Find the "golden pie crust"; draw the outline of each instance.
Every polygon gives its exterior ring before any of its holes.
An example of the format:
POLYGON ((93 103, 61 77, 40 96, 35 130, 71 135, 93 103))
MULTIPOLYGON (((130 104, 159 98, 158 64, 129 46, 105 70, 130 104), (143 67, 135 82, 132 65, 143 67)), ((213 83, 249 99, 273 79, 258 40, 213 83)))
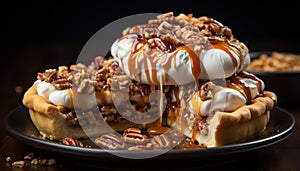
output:
MULTIPOLYGON (((212 118, 209 121, 207 132, 195 130, 195 126, 196 122, 190 122, 185 119, 180 119, 181 116, 178 116, 176 122, 171 122, 171 118, 168 118, 168 124, 173 127, 183 132, 185 136, 192 138, 197 141, 202 143, 209 147, 221 146, 245 141, 255 137, 265 129, 270 119, 270 112, 276 104, 277 98, 275 94, 269 91, 265 91, 265 96, 255 98, 252 104, 246 105, 233 112, 216 112, 212 118)), ((56 106, 50 103, 48 99, 38 95, 36 90, 37 84, 33 84, 24 94, 23 103, 29 110, 29 113, 32 121, 43 137, 53 140, 61 140, 66 137, 70 136, 79 139, 88 137, 85 131, 89 131, 88 135, 94 134, 95 135, 111 132, 111 128, 106 130, 102 126, 100 131, 90 130, 84 130, 79 126, 71 126, 67 124, 66 117, 65 108, 61 106, 56 106)), ((109 125, 113 130, 122 131, 129 127, 145 128, 159 125, 158 121, 150 124, 143 125, 134 123, 125 120, 118 123, 110 123, 109 125)))
POLYGON ((109 126, 102 125, 97 127, 93 126, 89 127, 85 127, 84 130, 79 126, 72 126, 67 123, 66 114, 68 113, 65 113, 66 109, 62 106, 57 106, 52 104, 48 99, 41 96, 37 94, 37 83, 34 83, 25 93, 23 99, 23 104, 29 109, 29 113, 32 121, 40 133, 43 137, 52 140, 56 140, 60 141, 66 137, 72 137, 76 139, 80 139, 87 138, 90 136, 97 136, 114 131, 121 132, 127 128, 132 127, 136 127, 141 129, 159 125, 160 122, 159 119, 151 123, 147 124, 140 124, 134 123, 124 119, 119 121, 118 123, 114 122, 108 123, 109 126))
POLYGON ((200 131, 197 128, 197 121, 189 121, 186 116, 183 120, 179 114, 174 123, 169 116, 168 121, 169 125, 183 132, 186 136, 191 138, 195 140, 200 143, 204 143, 208 147, 213 147, 220 146, 242 142, 258 136, 261 132, 265 130, 270 118, 270 112, 276 104, 277 97, 274 93, 269 91, 265 91, 264 96, 255 98, 251 104, 243 106, 233 112, 216 112, 211 119, 208 120, 208 131, 200 131))

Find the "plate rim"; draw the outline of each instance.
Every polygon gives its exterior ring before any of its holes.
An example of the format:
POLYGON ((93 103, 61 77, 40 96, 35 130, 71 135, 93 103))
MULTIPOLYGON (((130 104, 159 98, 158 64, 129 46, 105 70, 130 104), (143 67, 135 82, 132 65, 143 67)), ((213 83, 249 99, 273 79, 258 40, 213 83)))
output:
MULTIPOLYGON (((54 153, 58 153, 62 155, 76 155, 72 157, 98 157, 102 158, 102 155, 98 154, 105 154, 108 159, 113 158, 120 157, 116 155, 109 155, 112 153, 121 154, 125 154, 129 152, 134 155, 142 154, 146 152, 142 151, 116 150, 109 150, 97 148, 77 147, 64 145, 54 141, 52 142, 37 138, 31 136, 18 131, 12 127, 12 126, 9 122, 9 118, 15 116, 19 112, 27 109, 22 104, 5 115, 4 120, 4 127, 7 132, 13 137, 17 140, 25 144, 38 149, 43 150, 54 153), (42 144, 42 147, 37 146, 42 144), (42 148, 46 146, 48 148, 42 148)), ((294 117, 291 113, 284 109, 278 106, 277 106, 270 112, 277 110, 281 111, 291 119, 291 123, 288 128, 272 136, 252 141, 229 145, 222 146, 218 147, 211 147, 203 149, 202 148, 198 148, 186 150, 169 150, 165 153, 162 154, 168 158, 176 156, 180 154, 187 155, 198 154, 200 153, 208 155, 208 154, 221 155, 227 155, 255 150, 270 146, 286 139, 293 131, 296 125, 296 121, 294 117)), ((160 152, 155 150, 147 150, 147 153, 155 154, 160 152)), ((23 117, 29 118, 29 115, 23 117)))

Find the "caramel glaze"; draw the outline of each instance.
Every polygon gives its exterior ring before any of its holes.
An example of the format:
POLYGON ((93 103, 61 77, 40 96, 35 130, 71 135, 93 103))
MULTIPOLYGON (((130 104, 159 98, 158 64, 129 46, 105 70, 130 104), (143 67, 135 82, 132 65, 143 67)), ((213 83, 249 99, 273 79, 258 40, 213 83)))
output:
POLYGON ((147 40, 141 36, 136 34, 130 34, 122 37, 118 40, 120 41, 126 38, 130 39, 134 39, 134 41, 129 58, 128 66, 131 77, 139 76, 141 81, 141 73, 136 73, 141 71, 141 66, 134 61, 142 60, 144 67, 144 71, 147 79, 150 83, 155 85, 159 85, 159 78, 157 78, 156 68, 157 64, 161 64, 165 72, 164 78, 167 82, 169 79, 167 72, 169 70, 172 68, 176 68, 176 55, 180 50, 184 50, 188 52, 190 57, 191 63, 191 70, 195 79, 196 83, 201 72, 200 60, 198 56, 190 47, 183 45, 178 46, 173 43, 167 42, 159 38, 153 38, 157 41, 159 41, 160 46, 156 46, 152 47, 152 53, 146 56, 143 56, 143 59, 139 59, 142 57, 140 55, 136 55, 137 53, 142 51, 146 46, 150 46, 147 40), (166 53, 160 56, 156 56, 162 51, 166 53))
POLYGON ((235 67, 239 70, 242 68, 244 62, 244 58, 242 54, 242 53, 237 45, 230 42, 225 41, 211 40, 210 39, 211 46, 210 44, 209 49, 219 49, 224 51, 230 56, 233 63, 235 67), (239 64, 234 54, 239 58, 240 62, 239 64))
MULTIPOLYGON (((180 121, 181 127, 181 131, 184 131, 187 125, 186 121, 186 117, 192 115, 196 112, 196 117, 195 122, 192 128, 192 137, 190 137, 190 144, 185 148, 191 148, 198 147, 200 142, 196 142, 196 137, 197 131, 208 131, 207 126, 209 125, 209 121, 213 116, 215 111, 208 116, 210 117, 201 117, 200 109, 194 112, 189 111, 188 107, 183 110, 180 108, 179 89, 174 89, 174 92, 177 102, 172 103, 169 108, 169 117, 171 125, 175 123, 178 118, 180 121)), ((263 84, 262 80, 257 77, 253 74, 245 71, 241 71, 230 77, 226 79, 226 87, 234 89, 240 92, 247 100, 247 104, 252 103, 252 99, 250 89, 246 82, 241 80, 247 78, 257 82, 257 87, 259 92, 259 96, 265 96, 271 98, 276 105, 276 97, 274 97, 274 94, 265 92, 263 88, 263 84)), ((196 91, 191 98, 189 98, 194 109, 200 108, 202 102, 200 98, 200 93, 196 91)))
POLYGON ((162 134, 166 132, 170 129, 169 127, 158 125, 160 126, 153 126, 148 128, 147 131, 150 135, 157 135, 162 134))
POLYGON ((248 84, 244 81, 242 81, 244 78, 253 80, 254 81, 257 83, 257 87, 259 92, 259 94, 263 95, 264 94, 263 85, 263 81, 253 74, 245 71, 240 71, 242 72, 238 72, 236 75, 232 76, 226 80, 226 87, 234 89, 240 92, 247 100, 247 104, 251 103, 252 98, 251 93, 251 89, 248 84))
MULTIPOLYGON (((195 52, 193 47, 182 45, 183 44, 178 45, 171 41, 170 42, 162 40, 158 37, 153 37, 157 43, 155 43, 155 46, 151 45, 146 38, 141 35, 137 34, 129 34, 120 38, 119 41, 120 41, 126 38, 134 40, 133 44, 129 58, 128 66, 131 78, 137 76, 141 79, 142 73, 136 73, 141 71, 141 66, 135 61, 142 61, 144 65, 144 70, 146 77, 147 81, 152 84, 159 85, 159 78, 157 78, 157 72, 156 67, 160 62, 165 72, 164 79, 169 82, 169 78, 167 72, 169 70, 172 68, 176 69, 176 57, 177 53, 181 50, 185 50, 189 54, 191 63, 191 70, 194 77, 196 83, 198 83, 198 79, 201 73, 201 62, 199 56, 198 57, 199 52, 195 52), (140 55, 136 55, 145 49, 145 45, 151 48, 151 54, 145 55, 142 60, 140 55), (164 52, 164 55, 157 55, 162 53, 160 52, 164 52)), ((203 47, 206 49, 219 49, 224 51, 230 56, 233 63, 236 68, 240 70, 242 67, 244 62, 244 58, 240 49, 237 45, 231 42, 227 41, 223 41, 212 39, 207 47, 203 47), (238 60, 236 57, 239 57, 239 62, 238 60)))
MULTIPOLYGON (((161 83, 157 77, 156 65, 160 62, 163 67, 165 71, 167 71, 173 67, 176 69, 176 55, 180 50, 184 50, 188 52, 190 57, 191 63, 191 70, 193 75, 195 79, 196 85, 195 91, 199 90, 199 81, 198 79, 201 73, 201 62, 198 53, 194 52, 191 48, 183 45, 177 47, 177 45, 164 41, 158 37, 154 39, 159 42, 160 46, 156 46, 155 49, 152 46, 152 50, 157 51, 163 51, 167 53, 159 57, 159 58, 155 55, 158 53, 153 53, 148 56, 144 56, 142 60, 144 63, 144 68, 147 80, 152 84, 151 89, 155 89, 153 85, 159 85, 161 83), (149 60, 150 62, 150 67, 149 64, 149 60)), ((140 79, 141 81, 141 73, 135 73, 141 70, 140 66, 134 61, 139 61, 141 56, 136 54, 145 48, 145 46, 149 46, 148 41, 140 35, 136 34, 130 34, 122 37, 119 41, 125 38, 134 39, 134 41, 129 58, 128 66, 130 74, 133 77, 139 74, 140 79)), ((241 69, 243 65, 244 61, 240 48, 236 45, 227 41, 210 40, 210 45, 205 49, 219 49, 224 51, 230 56, 232 61, 234 65, 237 69, 241 69), (237 60, 235 56, 239 57, 239 61, 237 60)), ((240 72, 236 75, 231 77, 227 80, 227 84, 226 86, 237 90, 243 94, 250 103, 251 96, 250 89, 244 82, 240 81, 243 78, 247 78, 252 79, 258 82, 259 91, 263 94, 262 85, 259 79, 255 76, 249 73, 244 72, 240 72)), ((174 88, 176 102, 171 104, 168 108, 171 125, 178 119, 180 119, 181 125, 181 130, 183 131, 187 125, 186 126, 185 118, 187 114, 182 113, 188 111, 182 111, 180 106, 179 89, 174 88)), ((205 129, 209 123, 209 118, 201 118, 200 112, 198 112, 196 118, 196 124, 194 124, 193 129, 192 137, 190 143, 191 146, 186 148, 191 148, 199 145, 195 140, 196 132, 200 129, 205 129)), ((148 133, 156 134, 161 133, 166 131, 165 127, 161 125, 156 126, 148 129, 148 133)), ((167 72, 164 77, 167 82, 168 78, 167 72)))

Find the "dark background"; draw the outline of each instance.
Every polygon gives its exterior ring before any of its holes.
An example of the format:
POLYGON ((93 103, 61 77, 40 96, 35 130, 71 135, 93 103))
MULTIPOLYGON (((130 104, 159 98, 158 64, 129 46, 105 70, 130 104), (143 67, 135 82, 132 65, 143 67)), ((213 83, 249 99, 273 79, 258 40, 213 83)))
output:
POLYGON ((135 14, 144 13, 163 13, 172 11, 176 14, 182 13, 186 14, 193 13, 195 17, 204 15, 215 19, 228 26, 232 30, 235 37, 246 44, 251 52, 262 50, 287 51, 289 52, 300 53, 298 18, 299 11, 296 1, 287 0, 279 2, 271 1, 235 1, 175 0, 162 0, 116 1, 109 0, 105 1, 68 1, 70 2, 40 1, 35 2, 29 1, 11 1, 1 4, 0 10, 1 24, 1 54, 2 64, 0 73, 3 73, 1 87, 2 112, 6 112, 21 103, 22 94, 32 83, 36 78, 36 72, 44 70, 48 68, 55 68, 59 65, 75 63, 78 56, 82 48, 89 39, 92 36, 100 29, 106 25, 120 18, 135 14))
MULTIPOLYGON (((53 2, 55 1, 27 2, 19 2, 11 1, 6 4, 1 5, 1 11, 3 35, 1 37, 2 41, 14 43, 19 42, 23 43, 34 42, 48 43, 59 42, 73 42, 84 44, 93 34, 104 26, 115 20, 131 15, 141 13, 162 13, 172 11, 176 14, 183 13, 187 14, 192 13, 197 17, 203 15, 214 18, 233 30, 234 35, 240 40, 248 44, 251 50, 257 50, 256 44, 260 44, 266 42, 273 42, 276 44, 289 44, 298 43, 299 34, 299 30, 297 26, 299 21, 298 16, 299 11, 297 3, 290 0, 281 1, 277 2, 273 1, 216 1, 211 0, 207 1, 203 0, 162 0, 116 1, 108 0, 106 1, 98 1, 94 2, 86 1, 53 2)), ((289 47, 281 47, 285 49, 289 47)), ((263 49, 265 47, 258 47, 263 49)))
MULTIPOLYGON (((163 13, 172 11, 176 14, 183 13, 187 14, 192 13, 197 17, 204 15, 214 18, 230 28, 236 38, 246 44, 251 52, 262 50, 286 51, 300 54, 299 11, 298 3, 294 0, 275 1, 233 0, 235 1, 225 0, 220 1, 214 0, 148 0, 130 1, 126 0, 116 1, 111 0, 101 1, 47 1, 19 1, 12 0, 1 2, 0 7, 0 53, 1 61, 0 71, 1 75, 0 86, 0 166, 1 170, 14 170, 16 168, 4 167, 5 158, 9 155, 22 157, 33 149, 25 146, 8 135, 3 125, 4 117, 10 111, 22 103, 23 94, 36 79, 37 72, 43 71, 50 68, 56 68, 60 65, 74 64, 84 45, 99 29, 116 20, 130 15, 144 13, 163 13)), ((298 168, 299 162, 299 126, 297 126, 296 131, 286 142, 265 150, 252 154, 247 153, 247 158, 233 163, 237 168, 249 170, 287 170, 287 168, 298 168)), ((78 170, 78 165, 67 167, 38 167, 42 170, 78 170)), ((296 122, 299 123, 299 108, 294 110, 288 109, 296 118, 296 122)), ((293 83, 279 82, 281 86, 293 83)), ((33 170, 28 167, 20 170, 33 170)), ((225 169, 231 169, 230 164, 225 169)))

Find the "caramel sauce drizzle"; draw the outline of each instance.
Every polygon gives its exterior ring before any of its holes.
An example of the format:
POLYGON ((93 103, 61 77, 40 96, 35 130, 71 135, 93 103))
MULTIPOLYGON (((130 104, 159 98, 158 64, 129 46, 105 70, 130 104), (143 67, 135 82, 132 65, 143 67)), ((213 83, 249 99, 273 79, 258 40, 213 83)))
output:
POLYGON ((176 54, 180 51, 178 50, 183 50, 187 51, 190 57, 192 73, 194 77, 196 85, 197 85, 198 88, 199 86, 199 84, 198 79, 200 75, 201 71, 200 59, 198 55, 196 55, 196 53, 190 48, 186 46, 180 46, 176 52, 175 55, 176 58, 176 54))
MULTIPOLYGON (((197 93, 192 96, 191 100, 191 104, 195 112, 196 116, 196 123, 202 118, 201 115, 201 106, 203 102, 200 97, 200 91, 197 92, 197 93)), ((192 143, 196 142, 196 138, 197 132, 199 129, 198 124, 194 124, 193 127, 192 132, 191 143, 192 143)))
POLYGON ((179 103, 174 102, 172 103, 171 103, 168 109, 169 110, 168 112, 170 116, 169 115, 170 121, 170 125, 173 125, 178 117, 179 115, 180 117, 181 108, 179 104, 179 103))
POLYGON ((160 91, 160 95, 158 101, 159 99, 159 116, 160 116, 159 120, 159 124, 161 124, 158 126, 162 126, 162 121, 163 111, 164 113, 163 108, 163 80, 162 82, 163 78, 162 79, 163 75, 161 75, 160 78, 160 84, 159 89, 160 91))
POLYGON ((175 91, 173 91, 174 93, 175 98, 177 103, 180 103, 180 97, 179 96, 180 90, 178 86, 176 88, 175 86, 173 90, 175 91))
POLYGON ((98 99, 100 99, 102 104, 106 104, 106 94, 105 96, 104 92, 100 91, 96 91, 96 93, 95 94, 98 99))
MULTIPOLYGON (((155 38, 156 40, 160 40, 160 44, 164 44, 166 54, 158 58, 155 54, 145 57, 140 60, 143 60, 144 70, 147 80, 152 84, 159 85, 159 80, 158 82, 156 67, 159 62, 162 66, 165 72, 164 77, 166 81, 169 81, 169 77, 167 73, 172 67, 172 62, 174 67, 176 70, 176 55, 180 50, 184 50, 188 52, 190 57, 191 63, 191 67, 192 73, 195 79, 195 81, 198 85, 198 79, 200 75, 201 71, 200 60, 198 56, 192 49, 186 46, 181 46, 177 47, 171 43, 165 42, 159 39, 160 38, 155 38)), ((147 45, 149 44, 147 40, 136 34, 129 34, 131 35, 126 35, 119 39, 119 41, 127 38, 134 39, 134 41, 129 58, 128 66, 131 78, 138 75, 141 81, 141 73, 135 73, 141 70, 141 66, 135 61, 139 61, 140 55, 135 55, 139 52, 147 45)), ((152 49, 158 51, 162 49, 160 49, 152 49)))
POLYGON ((152 135, 157 135, 162 134, 168 131, 169 131, 170 128, 165 126, 151 126, 153 127, 149 127, 147 130, 148 133, 152 135))
POLYGON ((234 66, 238 68, 239 69, 241 69, 243 65, 244 61, 242 54, 238 47, 234 44, 229 42, 220 41, 216 40, 211 40, 211 47, 208 48, 213 48, 222 50, 226 52, 231 58, 231 59, 234 64, 234 66), (239 57, 240 63, 239 65, 238 62, 236 58, 235 58, 233 54, 237 55, 239 57))
MULTIPOLYGON (((145 73, 147 79, 151 84, 151 89, 155 89, 155 85, 160 85, 159 89, 162 93, 162 76, 164 76, 165 80, 168 81, 169 77, 166 71, 172 68, 172 62, 174 67, 176 70, 176 59, 177 53, 181 50, 187 51, 190 57, 191 65, 191 70, 195 80, 196 84, 196 88, 199 88, 199 83, 198 79, 201 73, 201 62, 199 57, 190 47, 182 45, 178 47, 170 43, 164 41, 158 38, 154 39, 164 46, 161 50, 167 53, 162 56, 161 55, 159 59, 155 54, 144 57, 143 61, 145 73), (162 66, 165 72, 160 78, 158 82, 156 67, 159 61, 162 66)), ((236 68, 241 69, 243 65, 244 61, 242 53, 237 45, 233 43, 222 41, 215 40, 211 40, 208 49, 219 49, 224 51, 230 56, 233 63, 236 68), (239 63, 238 61, 235 56, 239 57, 239 63)), ((237 76, 233 76, 227 80, 227 84, 226 86, 234 89, 238 91, 250 102, 251 100, 251 95, 250 88, 242 81, 242 78, 248 78, 254 80, 258 82, 259 91, 262 93, 262 84, 260 80, 255 76, 248 73, 240 72, 237 76)), ((125 36, 122 38, 131 38, 135 39, 129 60, 128 65, 129 71, 131 76, 135 76, 137 71, 141 70, 140 66, 135 62, 139 60, 140 55, 135 55, 142 50, 147 44, 148 46, 148 41, 139 35, 134 34, 125 36)), ((179 105, 181 100, 179 96, 180 91, 178 87, 174 87, 174 94, 176 99, 176 103, 172 104, 169 109, 171 117, 171 125, 175 122, 177 117, 179 119, 181 127, 181 131, 183 132, 187 126, 185 120, 185 115, 179 105)), ((197 123, 201 118, 200 107, 202 102, 198 94, 193 96, 196 96, 192 98, 193 109, 197 109, 196 114, 196 122, 193 126, 191 141, 193 146, 196 139, 196 134, 199 127, 197 123)), ((160 95, 159 99, 160 125, 149 128, 148 131, 154 134, 163 132, 166 130, 162 125, 162 101, 163 99, 160 95)), ((140 78, 141 81, 141 73, 138 73, 140 78)))
POLYGON ((263 80, 261 80, 253 74, 245 71, 240 71, 242 72, 237 73, 237 75, 235 75, 227 79, 226 86, 227 87, 234 89, 238 91, 247 99, 247 103, 250 103, 252 99, 251 94, 251 90, 250 88, 245 81, 242 80, 245 78, 250 79, 255 81, 257 83, 257 87, 260 94, 264 94, 263 90, 262 81, 263 80))
POLYGON ((66 91, 68 95, 70 98, 70 102, 71 108, 74 108, 73 100, 72 89, 67 89, 66 91))

